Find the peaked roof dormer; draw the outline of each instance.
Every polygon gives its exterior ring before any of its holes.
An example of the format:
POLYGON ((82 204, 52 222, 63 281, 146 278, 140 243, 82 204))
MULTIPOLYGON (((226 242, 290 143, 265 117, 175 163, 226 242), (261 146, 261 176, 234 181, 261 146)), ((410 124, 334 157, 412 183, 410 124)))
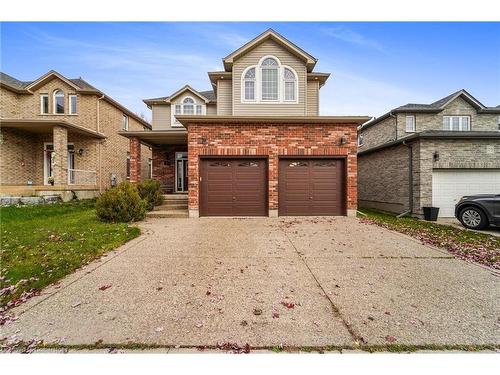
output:
POLYGON ((308 72, 312 71, 317 61, 317 59, 272 29, 268 29, 268 30, 259 35, 224 58, 223 59, 224 67, 226 71, 232 71, 233 62, 238 58, 267 40, 272 40, 274 41, 304 61, 307 67, 308 72))

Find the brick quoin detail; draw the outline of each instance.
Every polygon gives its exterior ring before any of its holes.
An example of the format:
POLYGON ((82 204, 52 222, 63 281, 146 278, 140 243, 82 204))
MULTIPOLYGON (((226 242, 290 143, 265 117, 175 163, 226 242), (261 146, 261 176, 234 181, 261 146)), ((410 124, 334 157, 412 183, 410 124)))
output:
POLYGON ((357 204, 357 124, 296 124, 292 125, 282 124, 209 124, 198 123, 187 124, 188 132, 188 164, 189 186, 189 210, 199 210, 199 161, 202 156, 249 156, 253 155, 268 158, 268 189, 269 210, 278 210, 278 162, 280 156, 341 156, 346 157, 347 178, 346 182, 347 210, 356 210, 357 204), (340 144, 343 137, 347 143, 340 144))
POLYGON ((132 137, 130 140, 130 182, 135 184, 141 182, 141 144, 139 138, 132 137))

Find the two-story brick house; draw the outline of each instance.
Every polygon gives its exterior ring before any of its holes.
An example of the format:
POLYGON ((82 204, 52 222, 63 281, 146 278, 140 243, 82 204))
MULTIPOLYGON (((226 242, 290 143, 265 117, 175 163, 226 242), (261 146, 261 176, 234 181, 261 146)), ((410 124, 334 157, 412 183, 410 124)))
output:
MULTIPOLYGON (((68 79, 55 71, 51 71, 33 81, 21 81, 4 73, 0 73, 0 113, 1 141, 0 164, 1 192, 2 196, 51 195, 89 197, 94 196, 113 184, 128 179, 129 163, 128 159, 129 143, 117 133, 122 130, 150 130, 150 124, 105 94, 82 79, 68 79)), ((147 147, 142 146, 143 177, 148 177, 151 152, 147 147)))
POLYGON ((453 217, 455 204, 461 196, 476 194, 500 193, 500 107, 486 107, 465 90, 461 90, 430 104, 409 104, 396 108, 385 114, 362 125, 359 130, 358 175, 359 197, 359 205, 399 213, 407 212, 418 216, 422 215, 422 207, 433 206, 440 208, 439 217, 453 217))
POLYGON ((213 90, 200 92, 187 85, 168 96, 143 100, 152 110, 152 132, 121 132, 131 142, 131 181, 140 180, 140 144, 151 145, 153 154, 153 178, 158 179, 168 193, 188 193, 189 216, 347 215, 354 215, 357 205, 357 174, 356 151, 357 127, 369 118, 361 116, 319 116, 319 93, 330 74, 313 72, 317 59, 273 30, 268 30, 247 43, 223 59, 224 70, 207 73, 213 90))

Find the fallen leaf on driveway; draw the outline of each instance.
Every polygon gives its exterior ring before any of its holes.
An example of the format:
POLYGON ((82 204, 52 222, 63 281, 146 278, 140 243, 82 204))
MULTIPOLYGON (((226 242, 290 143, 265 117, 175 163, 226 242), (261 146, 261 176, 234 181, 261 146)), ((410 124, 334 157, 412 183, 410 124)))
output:
POLYGON ((385 337, 386 341, 392 343, 398 340, 393 336, 388 335, 388 336, 385 337))
POLYGON ((295 304, 290 302, 281 302, 282 305, 289 309, 293 309, 295 306, 295 304))
POLYGON ((111 285, 104 285, 100 287, 99 286, 99 290, 104 291, 107 289, 111 287, 111 285))
POLYGON ((262 310, 258 308, 254 308, 253 313, 255 315, 260 315, 262 314, 262 310))
POLYGON ((70 307, 75 308, 81 305, 81 302, 78 302, 74 304, 70 307))
POLYGON ((277 312, 273 312, 272 317, 275 318, 279 318, 279 313, 277 312))
POLYGON ((203 324, 201 323, 199 323, 197 324, 196 325, 197 328, 202 328, 203 326, 203 324))
POLYGON ((157 332, 162 332, 164 329, 163 325, 162 327, 158 327, 154 330, 157 332))

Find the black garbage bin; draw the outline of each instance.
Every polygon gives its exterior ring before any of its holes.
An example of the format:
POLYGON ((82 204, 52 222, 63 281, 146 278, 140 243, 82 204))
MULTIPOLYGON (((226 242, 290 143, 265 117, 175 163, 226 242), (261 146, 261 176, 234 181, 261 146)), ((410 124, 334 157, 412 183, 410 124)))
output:
POLYGON ((439 207, 423 207, 424 217, 425 220, 428 221, 437 221, 437 219, 439 211, 439 207))

